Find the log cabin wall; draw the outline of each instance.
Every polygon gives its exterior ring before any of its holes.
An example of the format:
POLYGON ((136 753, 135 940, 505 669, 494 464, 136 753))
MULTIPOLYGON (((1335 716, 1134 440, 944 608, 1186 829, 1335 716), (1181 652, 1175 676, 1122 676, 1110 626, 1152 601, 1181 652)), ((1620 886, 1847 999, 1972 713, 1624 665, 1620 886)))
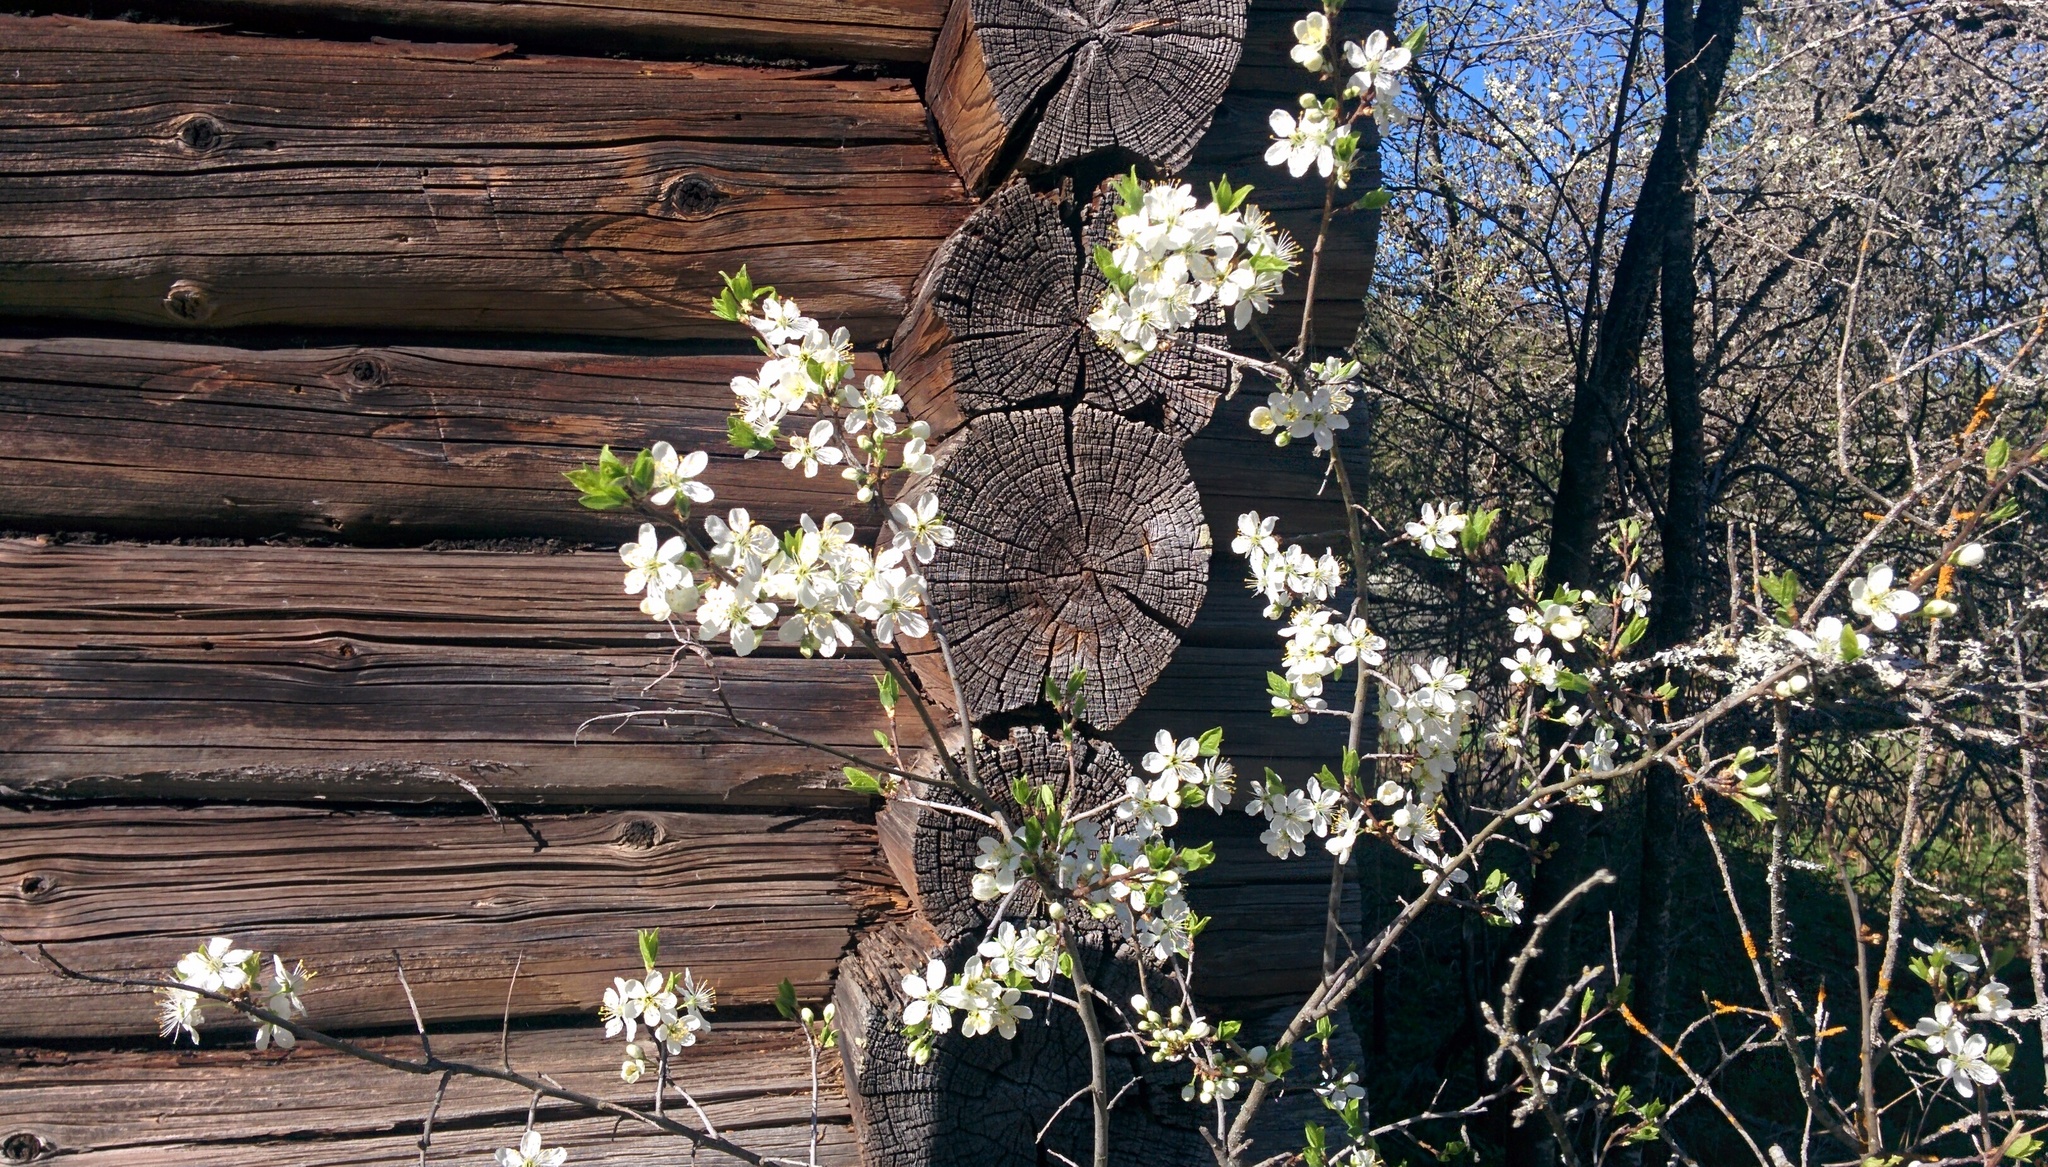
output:
MULTIPOLYGON (((618 595, 616 546, 633 524, 578 509, 558 478, 602 443, 709 449, 719 499, 776 522, 849 505, 830 479, 804 479, 723 446, 729 378, 758 364, 706 307, 719 272, 745 264, 857 338, 865 365, 926 378, 917 408, 954 437, 944 464, 964 482, 971 415, 1028 430, 1034 408, 1092 417, 1110 454, 1050 446, 1060 473, 1100 479, 1105 513, 1135 479, 1187 480, 1166 514, 1195 557, 1253 504, 1306 531, 1338 524, 1313 465, 1246 429, 1251 394, 1221 402, 1195 369, 1154 393, 972 404, 977 379, 943 361, 930 304, 942 259, 1005 199, 1052 200, 1077 232, 1096 179, 1139 156, 1202 181, 1226 169, 1300 235, 1310 232, 1320 191, 1260 165, 1265 114, 1300 88, 1286 52, 1297 3, 1124 0, 1125 20, 1183 18, 1200 33, 1153 56, 978 31, 1007 6, 987 0, 148 0, 119 21, 54 10, 0 17, 0 935, 94 971, 150 976, 214 933, 304 959, 322 973, 307 999, 312 1024, 409 1052, 409 1012, 391 958, 401 952, 439 1050, 494 1059, 503 1019, 514 1063, 600 1094, 618 1085, 593 1009, 610 977, 635 969, 634 929, 661 926, 665 959, 718 983, 720 1024, 679 1071, 720 1129, 771 1155, 804 1152, 810 1079, 799 1041, 769 1007, 778 980, 866 1016, 860 991, 941 942, 932 840, 845 790, 828 759, 685 712, 577 734, 591 717, 708 703, 702 670, 674 673, 659 634, 618 595), (1140 118, 1171 79, 1199 75, 1164 121, 1140 118), (1119 111, 1105 124, 1087 102, 1112 81, 1119 111)), ((158 1039, 148 997, 86 990, 0 950, 0 1163, 315 1165, 412 1162, 433 1086, 311 1050, 258 1054, 223 1026, 196 1052, 158 1039)), ((1334 745, 1267 716, 1262 681, 1279 648, 1226 556, 1199 589, 1130 585, 1164 626, 1090 662, 1130 669, 1099 729, 1129 753, 1163 725, 1188 734, 1220 721, 1242 769, 1295 772, 1334 745)), ((1210 821, 1224 861, 1198 889, 1208 996, 1253 1024, 1314 980, 1328 867, 1266 860, 1243 815, 1210 821)), ((1017 1080, 1000 1066, 863 1100, 865 1030, 828 1074, 821 1163, 1015 1162, 950 1119, 908 1135, 928 1092, 1017 1080)), ((725 695, 743 712, 856 747, 879 725, 869 665, 768 649, 719 663, 725 695)), ((439 1112, 430 1160, 480 1163, 526 1120, 524 1093, 458 1081, 439 1112)), ((1323 341, 1343 340, 1371 263, 1372 223, 1362 215, 1331 241, 1323 341)), ((571 1107, 538 1115, 577 1164, 645 1162, 657 1144, 571 1107)), ((977 714, 1014 706, 1014 678, 989 677, 977 714)), ((1387 12, 1353 4, 1346 21, 1384 25, 1387 12)))

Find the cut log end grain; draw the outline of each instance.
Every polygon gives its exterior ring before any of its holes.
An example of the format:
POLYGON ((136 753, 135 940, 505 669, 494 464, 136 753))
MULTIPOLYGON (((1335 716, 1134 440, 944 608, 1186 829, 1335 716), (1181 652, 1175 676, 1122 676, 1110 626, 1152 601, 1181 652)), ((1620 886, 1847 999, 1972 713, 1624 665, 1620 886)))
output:
POLYGON ((1091 259, 1095 248, 1111 242, 1116 199, 1105 187, 1083 226, 1074 207, 1057 193, 1035 193, 1021 180, 999 190, 947 241, 924 272, 891 350, 889 363, 899 380, 908 410, 943 435, 981 414, 1078 401, 1138 419, 1185 442, 1206 425, 1231 378, 1227 362, 1202 348, 1225 344, 1221 312, 1208 306, 1198 324, 1135 367, 1095 340, 1085 322, 1105 292, 1106 280, 1091 259))
POLYGON ((1246 0, 965 0, 954 5, 934 56, 927 96, 954 165, 972 189, 986 190, 1000 180, 1013 160, 1020 170, 1048 171, 1100 156, 1132 157, 1169 172, 1185 166, 1239 62, 1246 30, 1246 0))
MULTIPOLYGON (((1205 596, 1211 541, 1194 484, 1173 440, 1136 422, 1084 405, 1067 414, 1055 408, 979 417, 950 439, 926 488, 935 490, 959 540, 928 567, 929 605, 938 629, 948 637, 968 716, 975 720, 1036 705, 1048 675, 1064 680, 1080 669, 1085 675, 1083 721, 1099 730, 1113 727, 1127 716, 1169 661, 1205 596)), ((954 692, 933 652, 914 657, 930 688, 944 700, 954 692)))
MULTIPOLYGON (((994 833, 984 824, 956 813, 892 801, 876 817, 885 852, 925 919, 948 942, 970 935, 980 935, 995 919, 1002 900, 978 901, 971 891, 982 839, 994 833)), ((1066 744, 1040 726, 1015 727, 1005 739, 984 742, 977 754, 977 774, 988 795, 1011 824, 1020 824, 1028 814, 1011 795, 1012 783, 1019 778, 1032 786, 1051 786, 1063 803, 1080 812, 1123 794, 1133 771, 1121 752, 1108 743, 1083 737, 1074 744, 1071 755, 1066 744)), ((1040 901, 1034 885, 1025 882, 1009 902, 1008 916, 1019 919, 1031 915, 1040 901)), ((962 797, 940 786, 923 793, 923 800, 960 806, 962 797)))
MULTIPOLYGON (((841 965, 836 1002, 854 1128, 870 1167, 984 1167, 991 1163, 1040 1163, 1042 1146, 1074 1161, 1086 1161, 1092 1137, 1087 1105, 1060 1106, 1088 1084, 1088 1053, 1082 1028, 1073 1010, 1033 1001, 1034 1017, 1021 1024, 1013 1040, 994 1034, 964 1039, 957 1028, 939 1037, 936 1050, 926 1065, 915 1064, 901 1032, 902 978, 938 956, 957 972, 981 938, 978 933, 948 947, 919 920, 888 924, 864 937, 841 965), (1037 1135, 1059 1111, 1042 1141, 1037 1135)), ((1111 1162, 1119 1166, 1198 1162, 1207 1153, 1196 1126, 1204 1113, 1179 1099, 1185 1067, 1154 1064, 1120 1041, 1109 1048, 1109 1089, 1120 1098, 1111 1116, 1111 1162)), ((1130 949, 1107 950, 1099 934, 1084 934, 1082 944, 1094 984, 1108 1000, 1125 1002, 1141 989, 1130 949)), ((1056 991, 1071 997, 1072 986, 1061 977, 1056 991)))

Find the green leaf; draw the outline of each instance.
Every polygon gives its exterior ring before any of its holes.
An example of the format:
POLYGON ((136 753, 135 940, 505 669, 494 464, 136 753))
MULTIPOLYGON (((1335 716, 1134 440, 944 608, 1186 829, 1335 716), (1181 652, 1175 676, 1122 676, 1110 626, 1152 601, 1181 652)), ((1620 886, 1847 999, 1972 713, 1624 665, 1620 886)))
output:
POLYGON ((1201 734, 1199 739, 1200 757, 1214 757, 1218 755, 1223 738, 1223 729, 1219 727, 1213 727, 1201 734))
POLYGON ((1477 551, 1489 536, 1501 512, 1499 508, 1476 507, 1468 516, 1466 525, 1460 536, 1462 549, 1468 557, 1477 551))
POLYGON ((1389 206, 1393 199, 1393 194, 1383 188, 1376 188, 1360 197, 1353 205, 1355 209, 1366 211, 1377 211, 1389 206))
POLYGON ((630 499, 623 487, 610 487, 592 491, 586 491, 578 500, 581 505, 589 509, 601 511, 619 509, 629 505, 630 499))
POLYGON ((872 774, 860 768, 849 765, 842 768, 849 789, 877 796, 882 793, 879 780, 872 774))
POLYGON ((727 429, 729 443, 739 449, 760 452, 770 452, 776 448, 773 434, 764 434, 758 431, 739 414, 733 414, 728 417, 727 429))
POLYGON ((1482 895, 1493 895, 1506 882, 1506 875, 1504 871, 1496 869, 1490 872, 1480 891, 1482 895))
POLYGON ((651 489, 654 475, 654 460, 650 449, 643 449, 636 454, 629 473, 630 478, 636 487, 643 491, 651 489))
POLYGON ((1987 446, 1984 456, 1984 461, 1987 481, 1994 480, 2009 462, 2011 451, 2010 442, 2003 437, 1998 437, 1987 446))
POLYGON ((659 929, 640 929, 637 934, 638 948, 645 969, 651 973, 657 966, 659 951, 659 929))
POLYGON ((1402 40, 1402 44, 1413 54, 1418 53, 1425 42, 1428 26, 1427 21, 1416 27, 1402 40))
POLYGON ((1621 648, 1627 648, 1639 641, 1646 632, 1649 626, 1648 617, 1636 616, 1624 627, 1619 643, 1621 648))
POLYGON ((1019 776, 1013 778, 1010 790, 1014 803, 1021 808, 1028 808, 1032 803, 1030 783, 1023 777, 1019 776))
POLYGON ((878 690, 878 698, 884 710, 893 715, 901 691, 899 684, 892 673, 885 672, 876 675, 874 679, 878 690))
POLYGON ((892 744, 887 734, 883 731, 879 729, 874 729, 872 733, 878 747, 886 751, 891 749, 892 744))
POLYGON ((1796 604, 1800 591, 1800 581, 1795 571, 1788 569, 1775 575, 1767 574, 1761 577, 1762 589, 1779 607, 1788 625, 1796 616, 1796 604))
POLYGON ((1668 681, 1658 686, 1652 694, 1662 701, 1669 701, 1677 696, 1678 690, 1675 684, 1668 681))
POLYGON ((1754 817, 1757 821, 1766 823, 1775 820, 1775 814, 1761 803, 1754 799, 1739 793, 1731 793, 1729 797, 1754 817))

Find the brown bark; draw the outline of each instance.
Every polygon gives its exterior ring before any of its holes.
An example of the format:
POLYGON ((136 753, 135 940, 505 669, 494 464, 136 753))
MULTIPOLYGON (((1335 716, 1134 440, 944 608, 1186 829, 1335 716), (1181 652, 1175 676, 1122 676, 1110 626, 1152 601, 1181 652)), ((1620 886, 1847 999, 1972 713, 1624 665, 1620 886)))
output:
MULTIPOLYGON (((142 977, 163 975, 188 951, 216 934, 306 963, 320 974, 306 1000, 313 1020, 332 1031, 411 1023, 390 953, 399 950, 426 1022, 498 1022, 515 958, 524 958, 511 1006, 514 1017, 589 1013, 615 975, 637 968, 636 928, 662 927, 664 961, 715 983, 722 1005, 766 1004, 786 976, 807 1000, 825 996, 833 967, 862 919, 894 906, 871 826, 836 819, 648 811, 530 816, 515 824, 481 815, 422 817, 280 808, 95 807, 1 812, 0 933, 19 945, 46 945, 63 963, 83 971, 142 977)), ((153 999, 60 980, 11 952, 0 956, 0 1039, 105 1038, 156 1033, 153 999)))
POLYGON ((720 271, 748 263, 757 276, 801 291, 806 310, 871 342, 886 337, 902 314, 916 271, 969 209, 955 179, 932 151, 917 95, 906 82, 706 65, 503 55, 506 46, 430 46, 265 40, 119 22, 6 18, 0 31, 0 149, 11 161, 0 181, 0 312, 182 327, 273 325, 507 331, 673 338, 734 336, 707 308, 720 271))
MULTIPOLYGON (((957 544, 927 567, 930 608, 939 630, 948 637, 969 717, 975 720, 1036 705, 1048 674, 1064 679, 1077 669, 1086 670, 1084 722, 1098 729, 1112 728, 1127 716, 1170 660, 1206 592, 1210 542, 1193 482, 1171 438, 1131 421, 1083 405, 1068 415, 1055 408, 979 417, 948 441, 930 481, 959 537, 957 544)), ((943 701, 954 696, 934 652, 914 657, 931 690, 943 701)))
POLYGON ((1171 173, 1186 165, 1237 65, 1246 29, 1244 0, 955 0, 937 44, 927 86, 928 100, 950 159, 971 190, 989 190, 1011 171, 1052 171, 1094 158, 1133 159, 1171 173))
MULTIPOLYGON (((420 1127, 433 1092, 432 1081, 400 1075, 310 1045, 286 1055, 249 1053, 246 1031, 202 1029, 202 1049, 128 1051, 19 1048, 0 1050, 7 1077, 5 1118, 0 1118, 0 1155, 9 1163, 58 1161, 98 1167, 169 1167, 197 1162, 220 1167, 331 1167, 417 1164, 420 1127)), ((802 1159, 808 1145, 810 1072, 801 1034, 792 1023, 720 1020, 713 1013, 714 1030, 677 1059, 677 1076, 723 1131, 732 1127, 736 1141, 763 1152, 802 1159)), ((643 1102, 642 1087, 624 1087, 617 1076, 623 1045, 592 1021, 555 1028, 512 1028, 505 1050, 518 1070, 547 1073, 570 1090, 643 1102)), ((493 1149, 517 1143, 531 1096, 501 1083, 452 1082, 439 1110, 429 1157, 434 1162, 489 1162, 493 1149)), ((549 1102, 535 1116, 549 1146, 567 1146, 575 1163, 619 1167, 661 1160, 674 1151, 675 1138, 549 1102)), ((820 1167, 856 1167, 860 1162, 834 1057, 826 1055, 820 1102, 820 1167)), ((499 1032, 435 1032, 434 1052, 447 1059, 496 1067, 500 1059, 499 1032)), ((418 1038, 401 1034, 363 1038, 361 1044, 390 1057, 417 1058, 418 1038)), ((317 978, 307 1000, 317 1026, 325 980, 317 978)), ((610 971, 631 976, 640 967, 631 957, 610 971)), ((733 1161, 708 1151, 697 1162, 722 1165, 733 1161)))

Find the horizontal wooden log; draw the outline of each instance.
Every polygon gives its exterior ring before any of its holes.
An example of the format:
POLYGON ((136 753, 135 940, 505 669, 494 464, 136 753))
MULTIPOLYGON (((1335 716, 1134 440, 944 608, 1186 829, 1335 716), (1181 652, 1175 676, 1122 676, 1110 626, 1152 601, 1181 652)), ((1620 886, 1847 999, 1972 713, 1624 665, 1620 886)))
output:
MULTIPOLYGON (((771 458, 745 459, 726 442, 732 377, 758 373, 758 356, 641 356, 416 348, 243 349, 129 340, 0 340, 0 530, 86 530, 146 537, 299 535, 375 544, 469 537, 610 540, 631 529, 621 518, 580 508, 561 474, 591 460, 601 444, 631 451, 665 439, 681 450, 705 449, 713 460, 703 479, 720 494, 714 510, 737 504, 778 527, 795 523, 800 513, 856 512, 849 487, 835 476, 805 479, 771 458)), ((879 372, 878 361, 862 354, 860 372, 879 372)))
MULTIPOLYGON (((340 801, 487 798, 512 804, 861 805, 838 778, 838 759, 725 723, 705 664, 686 656, 660 685, 675 645, 622 594, 616 556, 270 548, 48 545, 0 541, 0 727, 9 757, 0 785, 22 795, 166 798, 315 797, 340 801), (659 708, 685 711, 666 717, 576 732, 586 719, 659 708)), ((717 658, 724 695, 742 716, 798 729, 813 740, 870 751, 882 719, 873 694, 874 662, 780 657, 717 658)))
POLYGON ((807 311, 869 342, 893 332, 918 269, 969 209, 957 181, 930 145, 918 96, 906 82, 776 70, 586 58, 506 57, 505 47, 327 43, 224 36, 180 28, 58 18, 0 20, 0 205, 0 312, 185 327, 295 325, 570 333, 663 338, 734 336, 707 308, 720 271, 748 264, 758 277, 801 290, 807 311))
MULTIPOLYGON (((730 1004, 767 1003, 785 977, 808 999, 822 998, 839 955, 862 920, 896 903, 871 825, 835 819, 634 811, 496 821, 485 815, 419 816, 276 808, 90 807, 0 813, 0 935, 21 946, 45 945, 60 961, 82 971, 142 977, 163 976, 183 954, 216 934, 305 963, 319 974, 305 998, 312 1024, 335 1030, 410 1023, 407 1001, 395 974, 394 950, 402 956, 422 1015, 430 1024, 500 1019, 514 962, 523 961, 509 1007, 515 1016, 590 1014, 614 976, 637 971, 636 928, 662 927, 664 966, 690 967, 730 1004)), ((64 981, 12 952, 0 953, 0 1040, 112 1037, 156 1032, 152 996, 64 981)))
MULTIPOLYGON (((416 1163, 421 1122, 432 1102, 436 1078, 402 1075, 309 1045, 285 1056, 250 1053, 230 1036, 207 1034, 207 1049, 137 1051, 0 1049, 0 1162, 60 1161, 85 1167, 162 1167, 200 1162, 219 1167, 331 1167, 416 1163)), ((802 1158, 810 1138, 810 1068, 800 1032, 785 1023, 723 1023, 678 1059, 677 1076, 723 1134, 751 1150, 802 1158)), ((641 1087, 624 1087, 617 1076, 622 1042, 605 1040, 594 1024, 572 1028, 512 1029, 505 1050, 516 1070, 547 1074, 569 1089, 637 1105, 647 1102, 641 1087)), ((432 1162, 487 1162, 493 1148, 518 1144, 531 1096, 516 1086, 458 1079, 451 1083, 438 1111, 429 1157, 432 1162)), ((551 1102, 542 1104, 535 1118, 548 1146, 566 1146, 576 1164, 622 1167, 684 1156, 678 1139, 551 1102)), ((835 1057, 821 1065, 819 1163, 828 1167, 855 1167, 858 1161, 835 1057)), ((436 1033, 434 1051, 443 1058, 496 1067, 500 1059, 499 1033, 436 1033)), ((417 1038, 367 1037, 362 1044, 389 1057, 417 1058, 417 1038)), ((698 1163, 731 1163, 724 1155, 704 1152, 698 1163)))
POLYGON ((818 61, 927 61, 945 12, 945 0, 835 0, 827 5, 796 0, 600 0, 594 3, 565 0, 146 0, 141 11, 187 21, 229 19, 255 29, 297 31, 303 25, 339 25, 396 36, 447 36, 463 39, 516 39, 524 48, 556 51, 662 53, 699 57, 715 53, 756 55, 770 59, 801 58, 818 61))

